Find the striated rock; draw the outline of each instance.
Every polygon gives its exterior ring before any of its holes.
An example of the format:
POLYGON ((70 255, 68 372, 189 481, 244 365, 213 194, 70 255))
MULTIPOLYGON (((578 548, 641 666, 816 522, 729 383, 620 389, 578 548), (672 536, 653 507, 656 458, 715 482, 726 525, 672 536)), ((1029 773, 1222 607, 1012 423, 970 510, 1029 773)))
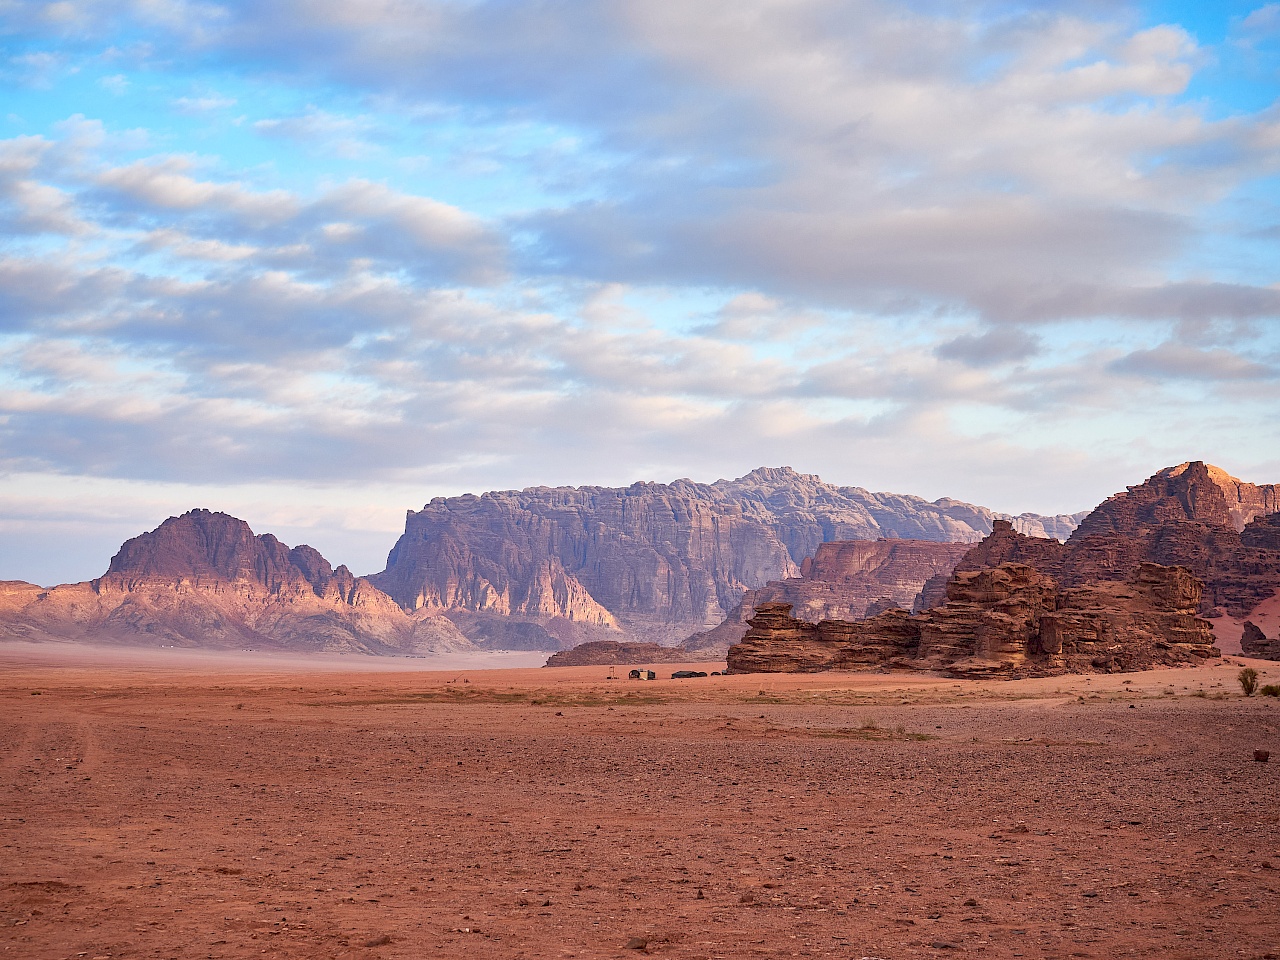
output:
POLYGON ((602 665, 633 665, 657 663, 692 662, 707 659, 677 647, 671 647, 653 643, 632 643, 612 641, 591 641, 554 654, 546 662, 547 667, 602 665))
POLYGON ((1064 544, 1056 540, 1040 538, 1017 531, 1011 522, 1004 520, 994 520, 991 533, 957 560, 952 571, 939 572, 925 583, 915 600, 914 609, 918 611, 930 609, 943 603, 948 597, 947 589, 953 572, 976 571, 995 567, 1007 563, 1025 564, 1054 576, 1060 576, 1065 558, 1064 544))
MULTIPOLYGON (((1086 516, 1066 543, 1018 534, 1009 523, 995 521, 992 533, 970 551, 956 564, 956 570, 974 570, 1009 562, 1027 563, 1068 587, 1108 580, 1125 580, 1144 563, 1184 567, 1205 583, 1199 612, 1207 615, 1219 610, 1238 617, 1246 615, 1280 586, 1280 514, 1261 512, 1275 507, 1276 486, 1243 483, 1216 467, 1197 461, 1162 470, 1145 482, 1112 497, 1086 516)), ((945 579, 937 577, 925 585, 915 607, 919 610, 937 606, 944 599, 945 579)))
POLYGON ((426 612, 410 616, 366 579, 354 577, 344 565, 335 569, 311 546, 287 547, 270 534, 256 536, 245 522, 224 514, 196 509, 124 544, 99 580, 34 591, 15 586, 0 601, 0 636, 28 639, 68 639, 152 645, 401 654, 472 646, 450 621, 426 612))
POLYGON ((1252 622, 1246 621, 1241 641, 1242 652, 1245 656, 1271 660, 1280 660, 1280 635, 1272 639, 1267 638, 1261 629, 1252 622))
POLYGON ((916 657, 931 669, 944 669, 969 659, 982 663, 982 672, 1014 671, 1021 667, 1036 650, 1040 618, 1057 607, 1058 589, 1056 581, 1025 564, 1006 563, 994 568, 972 571, 957 571, 947 586, 947 602, 920 619, 920 641, 916 657))
POLYGON ((862 621, 822 621, 815 624, 793 618, 788 603, 770 603, 757 608, 746 637, 727 652, 730 672, 795 672, 892 667, 939 671, 951 676, 1009 678, 1079 672, 1117 672, 1196 663, 1221 654, 1213 644, 1209 624, 1195 615, 1201 592, 1200 583, 1185 569, 1143 563, 1126 582, 1107 582, 1076 588, 1061 588, 1054 579, 1023 563, 1006 563, 990 569, 957 572, 948 584, 948 598, 941 606, 913 616, 897 609, 862 621))
MULTIPOLYGON (((796 618, 809 621, 862 619, 894 608, 909 608, 924 584, 936 575, 946 577, 969 548, 969 544, 885 539, 820 543, 814 556, 802 562, 802 577, 771 582, 758 589, 748 591, 723 623, 712 630, 690 636, 681 646, 718 657, 746 634, 752 610, 764 603, 790 603, 796 618)), ((1009 521, 995 520, 996 525, 1011 526, 1009 521)))
MULTIPOLYGON (((487 642, 508 632, 508 619, 525 635, 540 624, 556 642, 637 639, 671 642, 722 624, 747 591, 775 580, 799 577, 801 563, 828 541, 891 538, 972 543, 982 538, 998 515, 987 509, 951 500, 934 501, 831 485, 787 468, 760 468, 737 480, 703 484, 680 480, 670 484, 638 483, 626 488, 535 488, 438 499, 407 515, 405 532, 388 557, 387 569, 370 579, 407 610, 442 610, 472 638, 487 642)), ((1029 530, 1066 536, 1079 518, 1024 515, 1009 522, 1029 530)), ((871 599, 893 594, 883 589, 871 599)), ((896 598, 908 605, 914 596, 896 598)))

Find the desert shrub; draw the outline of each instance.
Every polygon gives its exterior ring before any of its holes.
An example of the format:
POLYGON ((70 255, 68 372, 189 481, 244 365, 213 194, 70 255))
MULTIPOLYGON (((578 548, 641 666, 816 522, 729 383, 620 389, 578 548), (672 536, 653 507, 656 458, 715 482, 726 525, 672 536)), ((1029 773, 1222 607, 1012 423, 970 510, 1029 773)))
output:
POLYGON ((1250 667, 1246 667, 1240 671, 1237 677, 1245 696, 1252 696, 1256 692, 1258 684, 1258 675, 1256 670, 1250 667))
POLYGON ((1274 697, 1280 697, 1280 685, 1276 684, 1268 684, 1262 686, 1259 691, 1263 696, 1274 697))
POLYGON ((873 731, 879 729, 878 723, 873 719, 866 719, 862 721, 859 729, 867 731, 873 731))

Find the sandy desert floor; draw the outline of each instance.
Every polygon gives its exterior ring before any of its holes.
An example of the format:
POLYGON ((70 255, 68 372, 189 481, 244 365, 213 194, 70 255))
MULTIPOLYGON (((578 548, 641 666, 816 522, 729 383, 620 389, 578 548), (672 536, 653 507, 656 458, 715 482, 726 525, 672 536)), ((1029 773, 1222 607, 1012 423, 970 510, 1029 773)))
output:
MULTIPOLYGON (((31 958, 178 958, 683 957, 1133 957, 1280 957, 1280 698, 1243 698, 1235 679, 1241 659, 1203 670, 976 684, 892 675, 749 676, 643 682, 609 679, 609 668, 366 671, 356 662, 312 668, 292 662, 69 652, 13 643, 0 648, 0 956, 31 958)), ((1253 661, 1267 682, 1280 682, 1280 665, 1253 661)))

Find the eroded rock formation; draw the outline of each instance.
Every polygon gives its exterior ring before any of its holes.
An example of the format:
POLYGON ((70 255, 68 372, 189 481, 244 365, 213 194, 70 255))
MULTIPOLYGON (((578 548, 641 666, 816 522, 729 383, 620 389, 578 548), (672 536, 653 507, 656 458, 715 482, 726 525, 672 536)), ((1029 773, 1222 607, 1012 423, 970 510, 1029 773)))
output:
MULTIPOLYGON (((708 656, 719 656, 746 634, 753 610, 763 604, 790 603, 795 617, 812 622, 824 620, 856 620, 895 608, 910 609, 923 586, 935 576, 948 577, 958 561, 965 556, 970 544, 883 539, 821 543, 813 557, 803 562, 801 577, 771 582, 760 588, 748 591, 722 624, 713 629, 689 637, 681 646, 708 656)), ((1009 521, 995 520, 995 524, 1012 527, 1009 521)))
POLYGON ((270 534, 256 536, 245 522, 221 513, 195 509, 125 543, 99 580, 47 589, 11 583, 0 589, 0 636, 25 639, 69 639, 133 644, 402 654, 471 647, 453 623, 428 611, 412 616, 366 579, 354 577, 344 565, 335 569, 311 546, 287 547, 270 534))
MULTIPOLYGON (((1143 483, 1107 499, 1083 519, 1066 543, 1023 535, 1006 522, 995 521, 992 533, 957 562, 956 571, 983 569, 1006 562, 1025 562, 1068 586, 1111 580, 1125 580, 1144 562, 1184 567, 1205 583, 1200 610, 1204 615, 1219 610, 1240 618, 1280 588, 1280 514, 1275 512, 1277 485, 1256 485, 1239 481, 1218 468, 1197 461, 1162 470, 1143 483)), ((934 607, 944 598, 945 578, 936 578, 923 589, 917 609, 934 607)))
POLYGON ((1201 583, 1184 569, 1141 563, 1126 582, 1110 581, 1072 588, 1061 587, 1055 579, 1024 563, 1003 563, 993 568, 957 572, 947 584, 947 600, 939 607, 914 615, 896 609, 862 621, 825 621, 811 623, 792 617, 789 603, 768 603, 757 608, 746 637, 727 652, 731 672, 793 672, 890 667, 937 671, 956 677, 1025 677, 1080 672, 1117 672, 1196 663, 1219 655, 1208 623, 1195 615, 1201 596, 1201 583))

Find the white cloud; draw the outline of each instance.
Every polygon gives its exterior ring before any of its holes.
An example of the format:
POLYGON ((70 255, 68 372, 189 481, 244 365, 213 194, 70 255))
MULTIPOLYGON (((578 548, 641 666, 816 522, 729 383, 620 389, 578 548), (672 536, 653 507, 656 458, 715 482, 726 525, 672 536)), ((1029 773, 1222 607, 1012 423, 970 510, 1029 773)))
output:
MULTIPOLYGON (((0 141, 0 435, 6 465, 42 477, 78 474, 168 486, 174 500, 258 483, 319 484, 357 501, 370 484, 429 493, 507 486, 736 475, 763 463, 788 463, 845 482, 976 500, 1004 509, 1080 509, 1174 457, 1204 456, 1237 470, 1276 462, 1249 451, 1273 446, 1280 297, 1258 231, 1280 157, 1280 118, 1184 98, 1190 82, 1227 48, 1205 48, 1178 26, 1141 24, 1132 10, 1094 5, 907 5, 865 0, 496 3, 286 1, 267 4, 94 1, 73 5, 32 4, 16 14, 36 59, 7 65, 8 76, 59 80, 69 51, 113 44, 94 61, 135 80, 128 99, 157 103, 156 130, 127 132, 79 115, 32 137, 0 141), (234 106, 246 119, 231 135, 222 112, 234 106), (236 98, 191 80, 209 74, 236 98)), ((1232 42, 1263 43, 1272 4, 1237 22, 1232 42)))

